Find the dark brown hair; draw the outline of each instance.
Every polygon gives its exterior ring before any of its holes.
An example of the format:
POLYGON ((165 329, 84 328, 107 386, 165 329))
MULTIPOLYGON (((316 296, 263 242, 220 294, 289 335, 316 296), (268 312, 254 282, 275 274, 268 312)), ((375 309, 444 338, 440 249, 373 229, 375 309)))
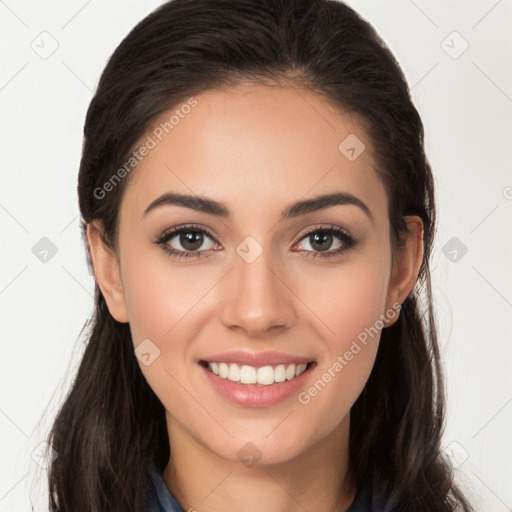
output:
MULTIPOLYGON (((125 177, 105 194, 97 192, 119 169, 159 116, 192 96, 211 89, 223 89, 246 82, 291 84, 312 91, 345 111, 354 112, 363 122, 389 197, 392 244, 396 247, 406 227, 402 217, 411 213, 423 219, 425 253, 416 287, 403 305, 397 324, 383 331, 376 361, 366 386, 351 410, 350 461, 358 486, 369 485, 397 502, 397 510, 444 512, 473 510, 453 481, 453 474, 440 449, 444 423, 444 389, 431 294, 429 262, 435 223, 433 179, 424 151, 422 122, 412 102, 406 80, 396 60, 370 24, 341 2, 330 0, 173 0, 161 6, 138 24, 119 45, 108 62, 89 107, 84 128, 85 137, 79 173, 78 190, 84 240, 86 225, 96 218, 103 222, 105 244, 116 248, 120 204, 130 177, 125 177)), ((88 341, 73 384, 57 416, 48 440, 58 455, 49 470, 50 507, 61 512, 111 512, 142 511, 149 487, 149 468, 165 469, 170 453, 164 408, 142 375, 135 356, 128 324, 120 324, 112 317, 96 283, 94 316, 87 326, 88 341)))

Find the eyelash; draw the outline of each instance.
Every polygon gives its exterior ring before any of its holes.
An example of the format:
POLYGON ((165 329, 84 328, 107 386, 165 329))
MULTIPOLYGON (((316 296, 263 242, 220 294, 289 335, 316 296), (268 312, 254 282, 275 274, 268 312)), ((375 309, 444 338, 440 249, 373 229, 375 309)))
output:
MULTIPOLYGON (((171 248, 166 244, 177 235, 191 232, 206 235, 218 244, 214 236, 206 229, 197 225, 191 225, 176 227, 166 230, 152 242, 161 247, 171 257, 177 259, 193 257, 199 259, 202 251, 184 251, 171 248)), ((357 241, 343 229, 336 226, 327 226, 315 227, 303 234, 299 241, 309 237, 314 234, 321 233, 334 235, 339 238, 342 243, 340 247, 334 250, 323 252, 307 251, 301 251, 302 257, 314 259, 319 256, 323 258, 333 257, 341 254, 357 245, 357 241), (307 254, 302 256, 302 252, 307 254)))

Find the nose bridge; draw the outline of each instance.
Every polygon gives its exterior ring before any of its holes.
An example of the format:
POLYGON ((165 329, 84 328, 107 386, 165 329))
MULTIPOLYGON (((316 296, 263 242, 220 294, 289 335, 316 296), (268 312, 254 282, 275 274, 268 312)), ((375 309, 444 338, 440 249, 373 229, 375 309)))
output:
POLYGON ((248 237, 236 248, 236 252, 233 256, 233 267, 227 287, 226 297, 223 306, 222 318, 227 328, 239 327, 245 330, 251 337, 261 335, 273 328, 289 326, 294 319, 294 310, 291 301, 291 294, 274 268, 276 258, 274 258, 270 247, 263 247, 251 237, 248 237))

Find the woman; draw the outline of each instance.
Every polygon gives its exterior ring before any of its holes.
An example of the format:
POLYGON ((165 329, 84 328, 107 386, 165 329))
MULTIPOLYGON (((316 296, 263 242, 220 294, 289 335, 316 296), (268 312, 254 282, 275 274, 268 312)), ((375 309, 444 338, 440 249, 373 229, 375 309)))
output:
POLYGON ((326 0, 268 0, 262 1, 174 0, 160 7, 137 25, 110 57, 88 111, 78 187, 83 233, 96 283, 96 308, 82 362, 48 440, 58 454, 49 471, 50 507, 60 511, 192 510, 471 511, 471 507, 453 481, 451 471, 440 450, 444 413, 443 384, 430 287, 429 258, 435 223, 433 180, 423 147, 423 127, 398 64, 372 27, 343 3, 326 0))

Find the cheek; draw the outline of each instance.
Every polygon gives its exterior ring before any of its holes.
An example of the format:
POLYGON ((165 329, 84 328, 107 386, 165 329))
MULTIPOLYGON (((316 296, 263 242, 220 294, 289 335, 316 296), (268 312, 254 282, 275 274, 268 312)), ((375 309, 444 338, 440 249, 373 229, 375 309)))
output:
POLYGON ((352 264, 341 265, 337 271, 332 271, 324 276, 316 275, 316 287, 313 293, 312 281, 299 292, 306 303, 310 304, 323 325, 322 329, 325 346, 325 357, 321 358, 316 369, 316 379, 298 397, 298 401, 309 413, 310 420, 321 425, 318 433, 319 437, 335 427, 348 412, 364 387, 374 365, 383 324, 381 315, 385 312, 387 289, 389 277, 389 259, 384 252, 381 257, 368 256, 352 264))
POLYGON ((182 325, 191 319, 200 307, 201 300, 215 284, 215 274, 202 271, 198 279, 198 272, 192 265, 179 268, 174 264, 166 259, 159 249, 152 249, 150 254, 138 258, 136 253, 131 253, 124 263, 124 272, 126 279, 123 283, 126 303, 130 324, 135 345, 145 338, 154 339, 158 345, 168 343, 172 338, 175 344, 175 333, 182 325))
MULTIPOLYGON (((187 356, 197 317, 201 310, 201 299, 215 283, 211 274, 202 273, 199 280, 193 266, 177 268, 161 254, 152 250, 143 255, 127 248, 123 265, 123 272, 126 277, 123 281, 124 292, 132 339, 136 353, 150 353, 149 361, 137 355, 140 369, 148 383, 167 410, 177 412, 182 416, 188 412, 183 404, 188 402, 179 383, 184 382, 187 376, 187 356)), ((193 413, 200 414, 200 410, 193 413)))
POLYGON ((223 275, 207 269, 200 271, 193 265, 178 267, 166 258, 159 248, 138 252, 136 247, 126 247, 124 252, 123 269, 123 286, 132 339, 137 355, 137 346, 145 347, 142 353, 150 353, 150 364, 145 364, 144 358, 138 357, 140 368, 148 383, 168 409, 181 408, 179 400, 175 402, 175 397, 180 396, 182 390, 178 382, 184 382, 188 377, 187 373, 190 363, 190 352, 194 339, 204 322, 204 312, 205 304, 209 303, 209 294, 223 275))
POLYGON ((390 256, 383 250, 381 254, 361 253, 351 260, 329 268, 310 268, 300 274, 294 281, 294 290, 304 303, 323 325, 322 331, 328 341, 329 348, 333 351, 344 350, 347 343, 367 328, 373 325, 379 319, 379 315, 385 311, 390 272, 390 256))

